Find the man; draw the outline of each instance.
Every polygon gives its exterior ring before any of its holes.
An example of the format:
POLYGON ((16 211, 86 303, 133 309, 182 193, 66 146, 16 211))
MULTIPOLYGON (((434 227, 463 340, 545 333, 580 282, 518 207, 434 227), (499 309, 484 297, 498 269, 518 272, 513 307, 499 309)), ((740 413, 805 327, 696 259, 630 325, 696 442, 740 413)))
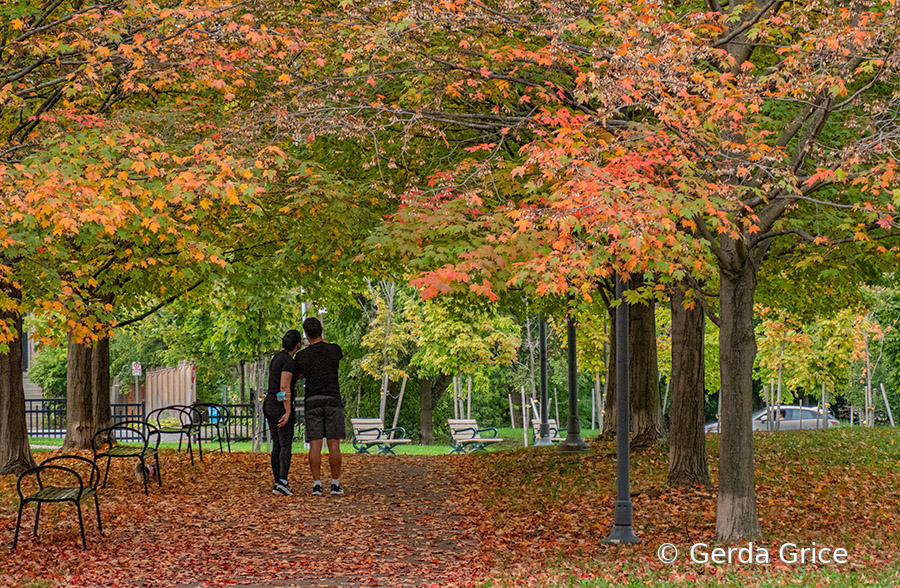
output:
POLYGON ((340 346, 325 341, 322 337, 323 331, 321 322, 316 317, 309 317, 302 324, 309 344, 295 356, 299 371, 305 379, 305 419, 307 440, 310 444, 309 459, 310 470, 314 481, 312 495, 322 495, 321 468, 323 439, 327 441, 331 474, 331 495, 343 495, 344 493, 339 481, 342 464, 340 442, 346 435, 342 401, 339 388, 338 365, 343 356, 340 346))

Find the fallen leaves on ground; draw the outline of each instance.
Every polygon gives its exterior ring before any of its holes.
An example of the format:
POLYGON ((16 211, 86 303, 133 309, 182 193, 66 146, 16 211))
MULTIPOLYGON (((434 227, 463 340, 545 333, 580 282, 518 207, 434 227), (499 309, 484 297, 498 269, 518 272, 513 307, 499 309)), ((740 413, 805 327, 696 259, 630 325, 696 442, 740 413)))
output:
MULTIPOLYGON (((853 573, 857 583, 873 577, 886 586, 900 585, 900 445, 894 442, 895 430, 841 429, 826 431, 766 433, 756 435, 757 504, 764 537, 753 545, 764 547, 773 555, 770 565, 728 565, 698 564, 687 560, 687 550, 696 543, 715 545, 716 492, 705 488, 670 488, 666 486, 667 448, 661 445, 637 452, 633 457, 631 490, 634 507, 634 528, 642 543, 635 546, 614 546, 601 543, 612 528, 616 475, 614 442, 594 441, 591 453, 578 457, 558 455, 553 448, 534 448, 484 456, 475 460, 470 486, 480 488, 480 493, 467 495, 469 513, 477 514, 482 550, 493 557, 487 576, 498 586, 609 586, 649 583, 744 586, 789 584, 845 586, 844 574, 853 573), (851 558, 846 566, 787 565, 778 562, 778 549, 787 541, 799 546, 846 547, 851 558), (681 556, 674 566, 660 563, 657 548, 667 542, 677 546, 681 556)), ((718 439, 710 436, 710 469, 715 481, 718 439)))
MULTIPOLYGON (((3 478, 0 497, 4 515, 0 527, 0 585, 24 585, 36 579, 67 587, 112 587, 221 586, 237 584, 260 586, 468 586, 479 573, 476 541, 469 524, 454 506, 460 491, 458 470, 461 460, 448 456, 344 456, 344 497, 313 496, 305 459, 295 455, 291 480, 296 496, 274 496, 268 455, 244 453, 206 455, 206 462, 191 465, 186 455, 167 451, 161 456, 163 488, 151 484, 149 497, 135 479, 132 460, 113 460, 109 486, 99 492, 105 537, 99 536, 92 507, 84 509, 89 550, 81 550, 77 518, 73 506, 43 507, 38 538, 31 535, 35 509, 27 508, 18 550, 10 552, 15 522, 14 477, 3 478)), ((328 480, 327 464, 322 478, 328 480)))

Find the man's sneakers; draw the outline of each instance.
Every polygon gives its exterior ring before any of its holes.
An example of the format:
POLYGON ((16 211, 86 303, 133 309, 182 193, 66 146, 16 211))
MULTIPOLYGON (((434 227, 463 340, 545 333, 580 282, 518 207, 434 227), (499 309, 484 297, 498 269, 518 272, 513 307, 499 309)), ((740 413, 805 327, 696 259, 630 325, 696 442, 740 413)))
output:
POLYGON ((282 495, 291 496, 294 494, 286 481, 278 481, 274 486, 272 493, 278 495, 282 495))
MULTIPOLYGON (((344 491, 339 483, 332 483, 330 489, 330 494, 335 496, 339 496, 344 495, 344 491)), ((312 496, 319 496, 323 495, 323 488, 321 484, 317 483, 313 485, 312 496)))
MULTIPOLYGON (((279 481, 273 486, 272 494, 277 495, 293 496, 294 494, 286 481, 279 481)), ((341 496, 345 494, 344 491, 339 482, 337 483, 332 482, 330 489, 330 494, 336 496, 341 496)), ((312 491, 312 496, 319 496, 323 495, 323 487, 321 483, 314 483, 312 491)))

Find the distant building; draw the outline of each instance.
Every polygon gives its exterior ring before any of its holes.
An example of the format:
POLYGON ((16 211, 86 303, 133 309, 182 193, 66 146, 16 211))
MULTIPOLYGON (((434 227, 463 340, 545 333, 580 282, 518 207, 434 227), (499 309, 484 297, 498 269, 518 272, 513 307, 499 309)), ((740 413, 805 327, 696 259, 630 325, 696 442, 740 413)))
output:
POLYGON ((22 340, 22 366, 25 395, 25 399, 40 399, 44 398, 42 388, 28 378, 27 371, 32 364, 36 355, 36 344, 30 333, 26 333, 22 340))

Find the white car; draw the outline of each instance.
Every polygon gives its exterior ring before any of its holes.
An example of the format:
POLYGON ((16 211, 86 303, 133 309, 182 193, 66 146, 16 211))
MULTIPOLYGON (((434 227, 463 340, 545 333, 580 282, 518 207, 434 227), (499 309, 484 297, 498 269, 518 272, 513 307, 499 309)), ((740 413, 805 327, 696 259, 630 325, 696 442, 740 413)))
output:
MULTIPOLYGON (((817 407, 803 407, 795 405, 783 405, 779 408, 772 407, 771 411, 774 419, 779 420, 777 424, 773 421, 770 428, 767 409, 762 409, 752 414, 752 431, 760 431, 777 430, 792 430, 824 428, 821 409, 817 407)), ((839 426, 839 422, 829 410, 827 418, 829 428, 839 426)), ((705 425, 705 432, 719 432, 719 422, 713 422, 705 425)))

